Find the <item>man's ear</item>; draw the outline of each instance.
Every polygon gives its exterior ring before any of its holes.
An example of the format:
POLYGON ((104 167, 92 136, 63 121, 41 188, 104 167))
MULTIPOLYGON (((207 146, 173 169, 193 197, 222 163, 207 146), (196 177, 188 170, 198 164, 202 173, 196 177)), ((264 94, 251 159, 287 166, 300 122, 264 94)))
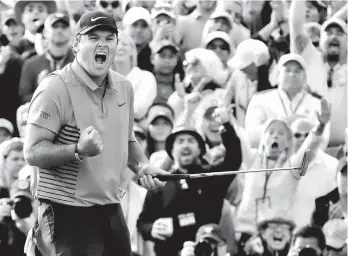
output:
POLYGON ((76 38, 73 39, 72 46, 73 50, 75 53, 79 52, 79 40, 80 42, 79 38, 74 37, 76 38))

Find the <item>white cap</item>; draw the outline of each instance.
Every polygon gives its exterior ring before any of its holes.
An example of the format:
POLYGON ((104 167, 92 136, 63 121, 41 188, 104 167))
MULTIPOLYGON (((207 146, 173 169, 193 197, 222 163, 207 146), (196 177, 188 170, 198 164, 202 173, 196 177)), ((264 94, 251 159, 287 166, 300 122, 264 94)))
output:
POLYGON ((253 63, 254 59, 255 53, 264 53, 269 55, 269 51, 267 45, 262 42, 263 41, 252 39, 249 39, 242 41, 238 46, 236 50, 235 55, 229 62, 229 65, 236 69, 243 69, 247 67, 253 63))
POLYGON ((328 27, 334 24, 337 26, 338 26, 345 32, 343 33, 347 33, 347 23, 342 20, 343 19, 335 18, 329 18, 331 19, 327 20, 322 24, 321 29, 321 33, 325 32, 328 27))
POLYGON ((323 228, 323 233, 324 231, 326 241, 326 245, 327 245, 336 249, 340 249, 341 248, 345 245, 347 238, 347 224, 345 220, 341 219, 333 219, 326 222, 323 228))
POLYGON ((306 69, 306 63, 303 57, 300 55, 293 53, 289 53, 289 54, 282 55, 278 62, 278 69, 279 69, 283 66, 290 61, 294 61, 298 63, 305 71, 306 69))
POLYGON ((127 26, 131 25, 140 20, 144 20, 150 27, 151 23, 151 16, 148 10, 142 7, 131 7, 125 14, 123 20, 123 25, 126 26, 127 26))
POLYGON ((223 10, 216 10, 213 14, 212 12, 211 19, 222 18, 224 18, 228 20, 230 24, 231 28, 232 27, 234 22, 232 16, 227 12, 223 10))
POLYGON ((2 118, 0 118, 0 128, 4 128, 8 130, 12 135, 14 131, 14 128, 11 122, 6 119, 2 118))
POLYGON ((224 41, 229 45, 230 49, 231 52, 232 50, 232 44, 230 36, 225 32, 221 31, 215 31, 208 33, 206 37, 202 39, 202 47, 206 48, 209 43, 216 39, 220 39, 224 41))
POLYGON ((175 15, 173 6, 169 3, 163 2, 158 2, 160 3, 156 3, 152 10, 151 14, 151 18, 153 19, 160 15, 164 15, 168 16, 173 19, 176 19, 176 15, 175 15))

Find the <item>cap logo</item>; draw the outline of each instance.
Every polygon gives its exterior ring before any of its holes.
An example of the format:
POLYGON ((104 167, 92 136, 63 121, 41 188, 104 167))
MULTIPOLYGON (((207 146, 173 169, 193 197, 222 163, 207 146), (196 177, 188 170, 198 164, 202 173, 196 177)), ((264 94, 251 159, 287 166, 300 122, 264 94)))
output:
POLYGON ((99 19, 102 19, 107 17, 95 17, 97 18, 92 17, 91 20, 91 22, 93 22, 99 19))
POLYGON ((62 13, 57 13, 56 16, 58 18, 63 18, 64 16, 64 14, 62 13))

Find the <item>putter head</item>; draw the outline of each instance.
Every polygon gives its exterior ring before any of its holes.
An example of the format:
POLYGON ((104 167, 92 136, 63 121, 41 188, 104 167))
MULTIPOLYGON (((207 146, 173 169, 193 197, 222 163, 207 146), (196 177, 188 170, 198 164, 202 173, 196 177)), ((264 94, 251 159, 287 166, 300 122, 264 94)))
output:
POLYGON ((308 162, 307 155, 309 151, 308 149, 307 149, 304 154, 303 159, 301 164, 300 175, 300 176, 304 176, 305 175, 308 168, 308 164, 309 164, 308 162))

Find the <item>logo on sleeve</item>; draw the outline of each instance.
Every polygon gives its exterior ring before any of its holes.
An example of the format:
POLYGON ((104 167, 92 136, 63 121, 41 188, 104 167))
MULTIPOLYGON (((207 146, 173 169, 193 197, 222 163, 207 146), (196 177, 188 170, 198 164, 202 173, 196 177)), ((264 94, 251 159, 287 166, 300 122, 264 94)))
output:
POLYGON ((50 114, 46 112, 42 111, 39 110, 40 114, 40 117, 45 118, 43 119, 48 119, 50 116, 50 114))

